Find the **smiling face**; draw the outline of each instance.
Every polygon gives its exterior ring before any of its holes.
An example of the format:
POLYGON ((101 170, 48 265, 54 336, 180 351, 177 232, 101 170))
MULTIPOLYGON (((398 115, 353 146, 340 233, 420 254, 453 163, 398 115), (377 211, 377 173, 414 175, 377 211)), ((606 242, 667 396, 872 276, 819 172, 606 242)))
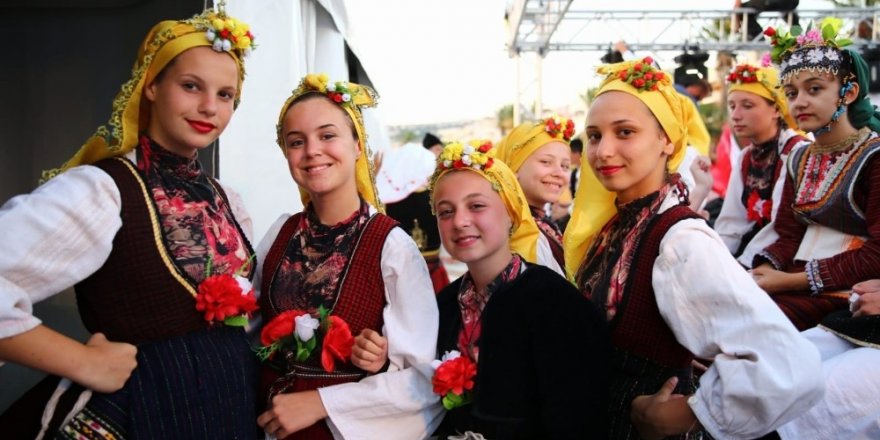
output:
POLYGON ((453 257, 467 264, 470 270, 484 270, 488 273, 500 272, 510 259, 509 234, 512 223, 500 195, 493 190, 490 182, 475 172, 465 170, 449 172, 436 182, 433 194, 434 205, 443 246, 453 257))
POLYGON ((311 199, 317 201, 325 197, 344 196, 358 193, 355 178, 355 163, 360 153, 360 148, 353 130, 352 122, 344 111, 323 95, 309 95, 291 105, 284 116, 282 124, 282 134, 285 144, 289 168, 293 178, 300 187, 308 193, 311 199))
POLYGON ((229 54, 217 52, 209 47, 194 47, 179 54, 143 92, 144 98, 150 102, 150 120, 146 133, 163 147, 184 157, 192 157, 196 151, 213 143, 225 129, 232 116, 238 77, 237 65, 229 54))
POLYGON ((523 163, 517 173, 517 177, 529 204, 540 208, 546 203, 552 203, 558 200, 562 192, 568 185, 570 180, 571 160, 570 148, 564 142, 554 141, 544 145, 531 154, 523 163))
POLYGON ((780 114, 775 105, 759 95, 741 90, 735 90, 729 94, 728 99, 730 121, 736 137, 748 139, 755 143, 761 143, 773 138, 776 134, 779 126, 780 114))
MULTIPOLYGON (((815 71, 805 70, 790 76, 788 80, 784 82, 783 89, 791 112, 801 130, 813 132, 818 130, 830 122, 838 104, 841 85, 839 78, 830 73, 815 71)), ((858 84, 854 84, 854 87, 847 92, 845 99, 847 104, 851 103, 856 97, 858 93, 858 84)), ((842 116, 837 123, 849 124, 846 117, 842 116)))
POLYGON ((592 104, 588 116, 586 134, 587 140, 586 151, 588 163, 598 179, 607 190, 616 193, 619 201, 625 203, 647 195, 660 189, 664 182, 667 157, 674 151, 674 147, 647 106, 637 98, 625 92, 611 91, 599 95, 592 104))

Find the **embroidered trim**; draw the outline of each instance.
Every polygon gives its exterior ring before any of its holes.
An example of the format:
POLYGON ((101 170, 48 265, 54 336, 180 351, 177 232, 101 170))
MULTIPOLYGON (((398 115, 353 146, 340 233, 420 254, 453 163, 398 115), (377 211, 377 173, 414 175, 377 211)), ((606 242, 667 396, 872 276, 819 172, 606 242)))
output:
POLYGON ((819 260, 810 260, 805 266, 805 270, 810 286, 811 296, 819 296, 824 290, 824 284, 821 278, 819 267, 819 260))
POLYGON ((197 289, 183 277, 169 255, 162 238, 160 225, 157 221, 158 215, 153 204, 150 194, 143 180, 129 160, 122 157, 116 157, 115 159, 121 161, 133 175, 142 191, 150 216, 154 241, 163 262, 170 273, 194 298, 197 294, 197 289))

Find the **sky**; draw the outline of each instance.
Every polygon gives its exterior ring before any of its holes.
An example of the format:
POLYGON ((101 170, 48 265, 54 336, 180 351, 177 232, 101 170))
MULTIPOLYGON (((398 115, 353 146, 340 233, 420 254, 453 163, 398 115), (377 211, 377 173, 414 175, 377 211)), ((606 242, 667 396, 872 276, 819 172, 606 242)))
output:
MULTIPOLYGON (((388 125, 426 124, 470 120, 495 115, 498 109, 515 100, 517 63, 509 57, 505 47, 507 33, 503 17, 509 0, 347 0, 348 38, 381 96, 379 107, 382 117, 388 125)), ((558 107, 577 103, 579 94, 599 82, 593 72, 603 54, 599 52, 552 52, 543 59, 543 100, 546 107, 558 107)), ((733 7, 734 0, 682 0, 661 3, 649 0, 626 0, 623 7, 630 10, 721 10, 733 7)), ((650 26, 636 26, 608 32, 608 41, 650 41, 659 30, 650 26)), ((520 67, 523 92, 527 94, 535 93, 536 64, 525 58, 520 67)), ((606 1, 576 0, 571 8, 588 9, 608 9, 606 1)), ((828 9, 832 5, 825 0, 800 0, 800 9, 828 9)), ((671 64, 675 53, 657 54, 661 63, 671 64)))

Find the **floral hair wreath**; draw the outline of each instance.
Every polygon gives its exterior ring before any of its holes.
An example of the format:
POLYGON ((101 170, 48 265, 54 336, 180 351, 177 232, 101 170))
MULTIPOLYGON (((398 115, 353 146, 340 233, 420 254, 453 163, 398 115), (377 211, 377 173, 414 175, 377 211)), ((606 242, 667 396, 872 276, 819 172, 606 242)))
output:
POLYGON ((815 28, 809 26, 805 32, 798 26, 793 26, 789 32, 768 27, 763 33, 770 39, 772 47, 770 53, 770 59, 780 66, 780 78, 786 78, 796 72, 804 69, 825 71, 836 74, 843 60, 841 49, 853 43, 850 39, 837 37, 843 22, 837 17, 827 17, 815 28))
POLYGON ((331 100, 340 105, 349 107, 353 105, 353 97, 358 91, 354 88, 358 86, 344 81, 331 81, 326 73, 314 75, 309 75, 305 78, 304 83, 310 89, 326 95, 331 100))
POLYGON ((663 80, 666 74, 653 66, 654 60, 650 57, 646 57, 641 60, 634 63, 629 67, 621 70, 615 73, 609 73, 609 76, 616 75, 620 80, 629 84, 639 91, 654 91, 658 90, 660 81, 663 80))
POLYGON ((249 25, 235 18, 226 15, 225 8, 225 2, 221 1, 218 6, 218 12, 207 10, 193 19, 192 24, 196 29, 204 31, 208 41, 212 43, 212 48, 218 52, 238 51, 244 56, 249 56, 252 51, 256 49, 255 38, 250 31, 249 25))
POLYGON ((544 120, 545 131, 553 138, 561 138, 567 142, 570 141, 574 134, 574 122, 570 119, 560 117, 555 115, 544 120))
POLYGON ((757 67, 747 64, 736 65, 726 79, 728 83, 735 83, 746 84, 759 82, 758 68, 757 67))
POLYGON ((438 173, 450 169, 460 169, 469 167, 478 170, 489 170, 493 165, 496 151, 490 141, 473 140, 464 144, 457 141, 451 142, 444 147, 438 159, 438 164, 437 169, 438 173))

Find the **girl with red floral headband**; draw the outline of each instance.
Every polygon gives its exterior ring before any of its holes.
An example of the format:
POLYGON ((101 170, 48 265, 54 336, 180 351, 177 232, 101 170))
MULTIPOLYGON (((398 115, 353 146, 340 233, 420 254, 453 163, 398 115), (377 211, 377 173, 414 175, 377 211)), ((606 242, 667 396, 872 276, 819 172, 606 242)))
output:
POLYGON ((769 66, 761 68, 747 64, 740 64, 728 76, 728 103, 731 127, 738 139, 748 143, 733 165, 723 206, 714 226, 730 251, 744 267, 751 267, 754 256, 778 238, 773 226, 773 220, 778 212, 786 175, 784 163, 791 151, 809 143, 809 139, 796 132, 796 125, 778 83, 778 72, 769 66))
POLYGON ((249 280, 255 273, 249 241, 250 221, 239 199, 207 174, 198 161, 198 152, 217 140, 228 124, 240 97, 244 75, 243 57, 253 49, 253 37, 246 24, 224 14, 222 6, 185 20, 160 22, 153 27, 142 44, 131 77, 114 101, 112 116, 61 169, 47 173, 48 181, 31 194, 14 198, 0 210, 0 222, 5 233, 0 260, 0 357, 65 377, 52 396, 27 395, 43 410, 42 425, 34 427, 42 438, 255 438, 257 364, 243 327, 257 306, 249 280), (85 345, 50 330, 31 314, 32 304, 71 286, 75 288, 80 317, 92 336, 85 345))
POLYGON ((280 339, 296 340, 296 344, 284 344, 263 368, 263 386, 269 405, 256 421, 268 434, 278 438, 303 439, 362 438, 378 435, 391 439, 425 438, 440 423, 441 407, 431 389, 429 370, 434 351, 430 342, 436 339, 438 313, 428 269, 414 241, 394 220, 383 214, 376 190, 361 109, 373 106, 377 98, 372 88, 344 81, 330 81, 326 74, 305 76, 280 110, 276 136, 306 209, 301 213, 280 216, 259 245, 257 253, 263 268, 256 282, 261 289, 260 305, 265 323, 261 341, 270 346, 280 339), (354 365, 349 360, 354 336, 379 344, 387 360, 354 365))
POLYGON ((798 415, 818 400, 822 394, 818 353, 799 333, 736 261, 716 233, 689 207, 688 192, 677 173, 687 144, 688 99, 674 91, 668 77, 626 62, 601 67, 599 72, 605 75, 587 116, 585 155, 590 168, 584 170, 576 193, 575 210, 565 233, 566 259, 582 294, 603 310, 611 335, 608 418, 610 425, 609 439, 700 438, 704 430, 714 438, 758 438, 798 415), (692 371, 694 356, 714 361, 698 380, 692 371))
POLYGON ((571 157, 570 142, 574 135, 574 124, 571 119, 556 116, 533 122, 525 122, 514 128, 498 145, 498 158, 510 167, 516 175, 527 201, 531 212, 541 232, 538 243, 537 256, 523 255, 530 261, 544 265, 565 276, 565 267, 562 243, 562 232, 556 224, 545 211, 545 206, 556 202, 560 197, 564 189, 568 187, 571 175, 571 157))

